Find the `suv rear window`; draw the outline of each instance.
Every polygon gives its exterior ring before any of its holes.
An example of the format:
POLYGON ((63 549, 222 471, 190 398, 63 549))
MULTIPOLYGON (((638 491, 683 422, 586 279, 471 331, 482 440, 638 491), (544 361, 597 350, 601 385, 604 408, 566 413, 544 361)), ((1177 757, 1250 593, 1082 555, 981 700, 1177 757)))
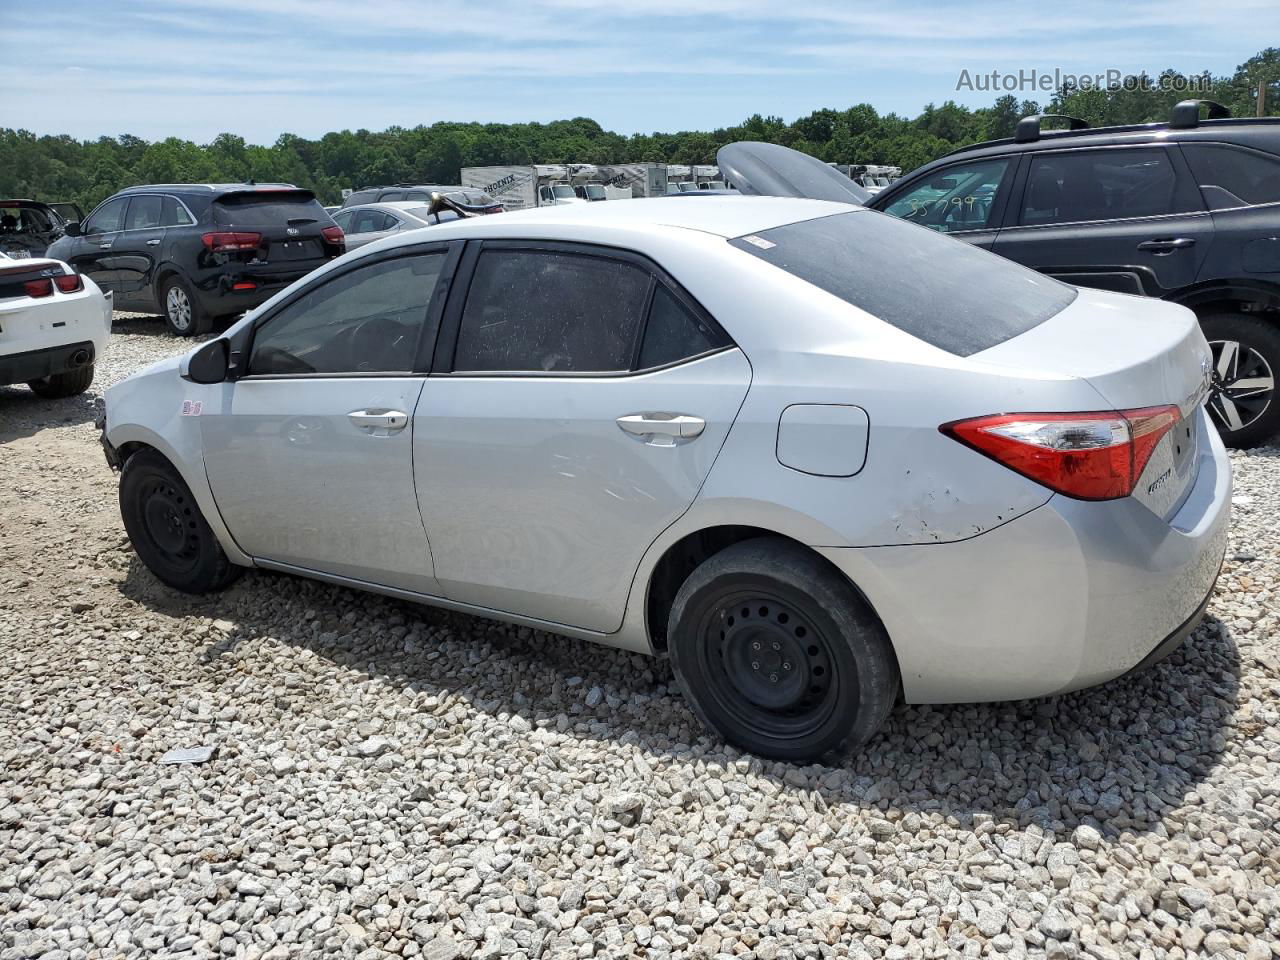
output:
POLYGON ((228 194, 215 200, 214 207, 214 220, 217 225, 244 227, 256 227, 277 226, 293 220, 318 221, 328 221, 328 215, 311 192, 298 190, 273 192, 263 191, 228 194))
POLYGON ((1074 288, 967 243, 871 210, 855 211, 799 222, 731 240, 731 244, 853 305, 926 343, 960 356, 970 356, 1028 331, 1066 308, 1077 296, 1074 288))

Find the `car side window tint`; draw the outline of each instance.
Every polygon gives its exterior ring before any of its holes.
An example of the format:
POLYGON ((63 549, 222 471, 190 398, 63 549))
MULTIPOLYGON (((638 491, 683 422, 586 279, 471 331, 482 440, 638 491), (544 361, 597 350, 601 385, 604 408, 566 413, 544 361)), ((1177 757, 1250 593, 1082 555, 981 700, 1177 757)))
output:
POLYGON ((664 286, 658 286, 655 291, 644 335, 638 368, 647 369, 673 363, 696 356, 723 345, 723 337, 689 311, 664 286))
POLYGON ((1026 225, 1109 220, 1160 215, 1181 212, 1176 201, 1177 178, 1167 150, 1156 148, 1093 151, 1033 156, 1031 160, 1019 223, 1026 225))
POLYGON ((434 329, 427 331, 427 309, 445 261, 444 252, 413 255, 369 264, 321 282, 267 320, 255 333, 248 369, 249 375, 331 373, 399 373, 412 371, 421 335, 434 336, 434 329))
POLYGON ((593 256, 549 251, 492 249, 481 252, 463 311, 455 353, 454 371, 620 372, 630 369, 651 280, 647 272, 629 263, 593 256))
POLYGON ((928 176, 923 182, 909 189, 884 208, 885 213, 942 232, 955 232, 995 227, 991 222, 995 197, 1011 166, 1009 157, 988 160, 948 167, 928 176))
POLYGON ((119 197, 108 201, 90 216, 84 225, 83 233, 87 235, 118 231, 122 228, 123 220, 128 197, 119 197))
POLYGON ((184 206, 174 196, 164 196, 163 201, 163 209, 161 222, 163 226, 181 226, 190 225, 194 222, 184 206))
POLYGON ((1183 143, 1182 148, 1209 209, 1222 209, 1280 202, 1280 157, 1218 144, 1183 143))
POLYGON ((128 230, 154 228, 160 226, 163 202, 161 197, 157 195, 141 195, 132 197, 127 211, 124 229, 128 230))

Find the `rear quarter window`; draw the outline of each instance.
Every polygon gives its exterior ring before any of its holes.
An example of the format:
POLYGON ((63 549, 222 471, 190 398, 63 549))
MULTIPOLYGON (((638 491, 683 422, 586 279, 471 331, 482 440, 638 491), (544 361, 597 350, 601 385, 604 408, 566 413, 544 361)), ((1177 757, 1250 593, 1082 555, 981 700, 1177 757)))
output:
POLYGON ((957 239, 869 210, 854 211, 795 223, 731 240, 732 245, 793 275, 923 341, 959 356, 969 356, 1026 332, 1063 310, 1077 295, 1074 288, 957 239))

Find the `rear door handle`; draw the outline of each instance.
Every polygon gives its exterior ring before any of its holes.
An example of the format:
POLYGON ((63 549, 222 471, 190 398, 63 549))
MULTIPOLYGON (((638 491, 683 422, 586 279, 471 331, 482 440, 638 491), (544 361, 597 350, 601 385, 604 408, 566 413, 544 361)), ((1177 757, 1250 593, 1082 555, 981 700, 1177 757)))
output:
POLYGON ((401 411, 385 409, 368 409, 353 411, 348 414, 349 421, 356 427, 373 435, 389 435, 404 429, 408 422, 408 415, 401 411))
POLYGON ((1190 247, 1195 244, 1194 238, 1181 238, 1153 239, 1141 242, 1137 246, 1138 250, 1150 251, 1157 255, 1167 255, 1172 253, 1176 250, 1190 247))
POLYGON ((160 244, 162 240, 158 239, 148 239, 146 242, 147 245, 152 246, 156 246, 160 244))
POLYGON ((99 248, 102 249, 110 249, 113 243, 109 242, 103 242, 105 243, 100 243, 99 248))
POLYGON ((704 431, 706 424, 704 420, 695 416, 662 413, 622 415, 615 421, 623 431, 638 437, 668 437, 673 439, 691 439, 697 437, 704 431))

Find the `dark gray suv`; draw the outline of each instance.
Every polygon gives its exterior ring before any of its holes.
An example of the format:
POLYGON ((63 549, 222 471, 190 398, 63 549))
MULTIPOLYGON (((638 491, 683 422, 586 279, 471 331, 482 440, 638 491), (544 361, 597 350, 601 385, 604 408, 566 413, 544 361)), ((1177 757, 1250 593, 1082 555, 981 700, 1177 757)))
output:
POLYGON ((957 237, 1071 283, 1174 301, 1195 310, 1213 350, 1214 370, 1210 410, 1226 442, 1237 447, 1259 443, 1280 432, 1280 401, 1275 394, 1275 378, 1280 369, 1280 118, 1232 119, 1222 106, 1206 101, 1185 101, 1175 107, 1169 123, 1091 129, 1078 118, 1052 117, 1069 124, 1066 130, 1042 130, 1043 115, 1022 119, 1013 137, 967 146, 913 172, 866 202, 872 208, 957 237))

